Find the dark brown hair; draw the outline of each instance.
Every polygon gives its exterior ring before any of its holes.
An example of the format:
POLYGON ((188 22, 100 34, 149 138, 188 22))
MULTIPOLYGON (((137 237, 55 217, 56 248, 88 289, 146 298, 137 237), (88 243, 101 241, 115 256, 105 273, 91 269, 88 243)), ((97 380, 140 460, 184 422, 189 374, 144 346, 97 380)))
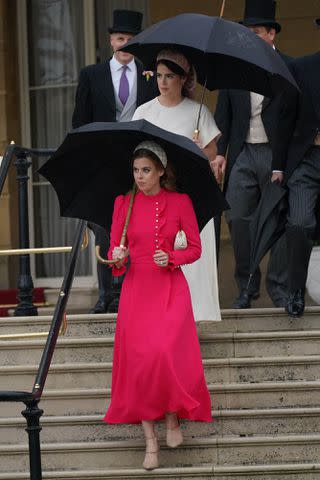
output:
POLYGON ((155 166, 159 171, 163 170, 164 174, 160 178, 160 186, 170 191, 176 191, 176 181, 173 169, 169 161, 166 167, 164 167, 157 155, 153 152, 147 149, 139 149, 134 152, 132 159, 132 168, 135 159, 144 157, 150 159, 155 166))
POLYGON ((159 59, 157 62, 156 67, 158 67, 158 65, 162 64, 167 67, 170 71, 178 75, 182 78, 186 78, 185 84, 183 85, 181 93, 183 97, 193 98, 194 95, 192 90, 190 90, 189 86, 194 84, 195 78, 195 74, 194 70, 190 65, 190 69, 188 73, 187 73, 178 65, 176 63, 166 59, 159 59))

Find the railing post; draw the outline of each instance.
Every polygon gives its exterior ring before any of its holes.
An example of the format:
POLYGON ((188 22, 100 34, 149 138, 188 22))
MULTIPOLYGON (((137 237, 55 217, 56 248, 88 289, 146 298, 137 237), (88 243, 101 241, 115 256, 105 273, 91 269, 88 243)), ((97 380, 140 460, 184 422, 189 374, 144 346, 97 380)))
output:
POLYGON ((43 410, 39 409, 38 404, 38 400, 33 400, 24 402, 26 406, 26 410, 22 411, 22 415, 26 418, 27 422, 27 426, 26 431, 28 433, 29 443, 29 451, 30 473, 30 480, 42 480, 41 454, 40 441, 40 433, 41 429, 40 422, 40 418, 43 414, 43 410))
MULTIPOLYGON (((29 248, 29 233, 28 210, 28 170, 32 162, 27 157, 27 152, 22 149, 17 149, 16 154, 17 160, 13 163, 17 168, 18 194, 19 196, 19 238, 20 248, 29 248)), ((37 308, 33 305, 32 300, 33 283, 30 270, 30 258, 29 254, 20 255, 19 263, 20 267, 18 283, 18 295, 19 303, 15 310, 14 315, 17 316, 26 316, 37 315, 37 308)))

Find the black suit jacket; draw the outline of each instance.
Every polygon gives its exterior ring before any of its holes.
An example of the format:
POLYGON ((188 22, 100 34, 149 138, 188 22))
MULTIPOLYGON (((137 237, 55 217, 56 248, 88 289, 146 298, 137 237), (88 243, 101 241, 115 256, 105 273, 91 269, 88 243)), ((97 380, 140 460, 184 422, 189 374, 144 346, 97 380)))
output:
POLYGON ((296 59, 292 63, 292 71, 301 90, 299 98, 298 114, 296 124, 295 132, 290 145, 285 179, 288 180, 294 170, 301 162, 313 143, 316 136, 320 131, 320 52, 296 59))
MULTIPOLYGON (((101 122, 116 121, 116 106, 109 60, 100 64, 87 66, 80 71, 79 81, 76 94, 75 105, 72 120, 72 127, 76 128, 88 123, 95 122, 101 122)), ((155 77, 152 77, 148 82, 142 74, 143 70, 143 66, 140 61, 135 60, 137 71, 137 107, 155 97, 158 93, 155 77)))
MULTIPOLYGON (((246 141, 250 123, 251 109, 250 92, 240 90, 230 89, 228 90, 221 90, 219 93, 215 117, 216 122, 222 134, 218 142, 217 149, 218 155, 223 155, 228 157, 225 186, 231 170, 246 141)), ((297 95, 293 88, 289 86, 286 90, 271 99, 265 98, 261 115, 265 130, 270 143, 273 154, 272 167, 273 170, 284 170, 287 157, 288 146, 293 132, 296 115, 296 101, 297 95)), ((292 58, 278 52, 289 67, 292 58)))

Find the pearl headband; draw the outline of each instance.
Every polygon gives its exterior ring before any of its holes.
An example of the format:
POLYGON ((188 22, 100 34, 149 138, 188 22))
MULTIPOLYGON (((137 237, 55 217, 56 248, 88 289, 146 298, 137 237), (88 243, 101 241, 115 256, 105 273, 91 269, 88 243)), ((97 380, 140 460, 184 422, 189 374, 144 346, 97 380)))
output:
POLYGON ((142 142, 135 148, 134 153, 139 150, 144 149, 148 150, 155 154, 157 156, 164 168, 166 168, 167 164, 167 156, 164 150, 160 145, 153 141, 144 141, 142 142))

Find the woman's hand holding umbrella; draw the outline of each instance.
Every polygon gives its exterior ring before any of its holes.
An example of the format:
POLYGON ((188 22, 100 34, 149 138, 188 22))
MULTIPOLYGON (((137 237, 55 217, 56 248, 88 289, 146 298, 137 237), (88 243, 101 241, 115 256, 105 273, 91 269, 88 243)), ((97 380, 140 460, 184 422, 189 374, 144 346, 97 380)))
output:
POLYGON ((115 263, 116 268, 121 268, 123 265, 125 260, 129 255, 129 250, 128 248, 123 246, 118 246, 120 247, 116 247, 113 249, 112 256, 113 260, 117 260, 117 263, 115 263))

